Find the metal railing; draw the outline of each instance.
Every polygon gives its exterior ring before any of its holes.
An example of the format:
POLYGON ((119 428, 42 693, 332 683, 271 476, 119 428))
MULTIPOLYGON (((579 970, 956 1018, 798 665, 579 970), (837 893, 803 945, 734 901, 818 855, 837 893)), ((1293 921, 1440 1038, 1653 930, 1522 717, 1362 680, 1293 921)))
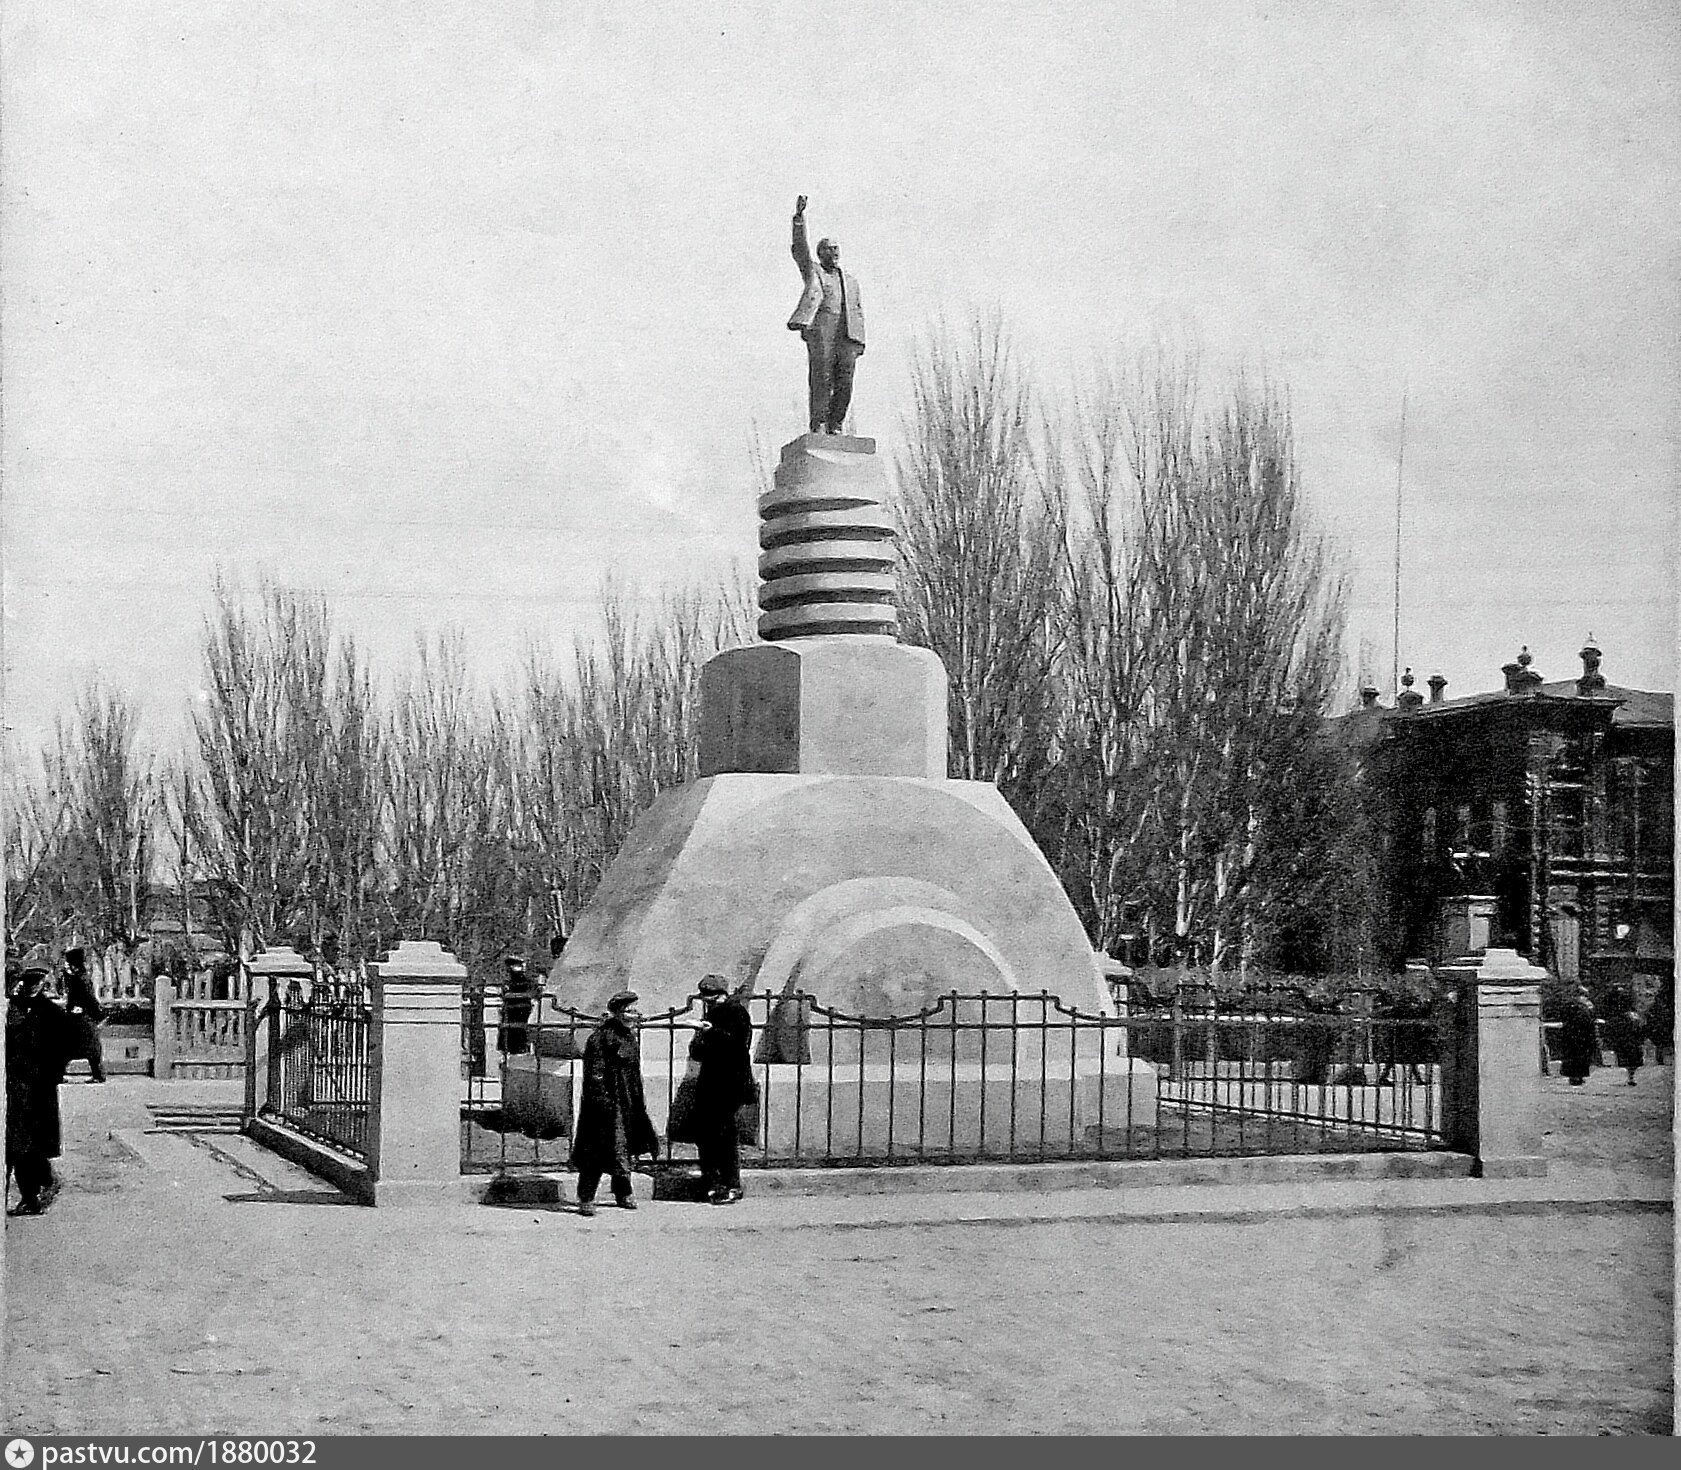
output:
MULTIPOLYGON (((1343 1152, 1441 1146, 1440 1079, 1433 1022, 1415 1014, 1317 1013, 1285 996, 1243 995, 1200 1010, 1193 997, 1119 1016, 1082 1013, 1047 993, 949 993, 916 1012, 890 1017, 862 1017, 825 1006, 807 994, 741 995, 753 1022, 753 1062, 760 1093, 744 1166, 837 1166, 1188 1157, 1243 1153, 1343 1152)), ((546 1005, 522 1025, 491 1024, 493 1005, 464 1018, 463 1164, 471 1171, 564 1168, 581 1079, 578 1058, 600 1017, 546 1005), (473 1035, 487 1037, 482 1067, 472 1052, 473 1035)), ((698 997, 641 1023, 641 1057, 649 1114, 662 1137, 702 1012, 698 997)))
POLYGON ((1389 1137, 1431 1145, 1441 1141, 1441 1110, 1438 1026, 1431 1003, 1420 996, 1367 987, 1310 988, 1286 982, 1225 989, 1195 983, 1158 997, 1133 995, 1131 1017, 1138 1022, 1139 1054, 1162 1068, 1161 1095, 1186 1108, 1227 1114, 1239 1135, 1240 1151, 1289 1152, 1302 1129, 1350 1132, 1360 1139, 1389 1137), (1260 1127, 1260 1149, 1250 1150, 1250 1135, 1260 1127))
POLYGON ((369 1155, 369 1047, 371 1016, 363 984, 353 979, 323 980, 309 986, 294 980, 280 993, 270 1029, 271 1047, 268 1106, 288 1127, 366 1161, 369 1155))

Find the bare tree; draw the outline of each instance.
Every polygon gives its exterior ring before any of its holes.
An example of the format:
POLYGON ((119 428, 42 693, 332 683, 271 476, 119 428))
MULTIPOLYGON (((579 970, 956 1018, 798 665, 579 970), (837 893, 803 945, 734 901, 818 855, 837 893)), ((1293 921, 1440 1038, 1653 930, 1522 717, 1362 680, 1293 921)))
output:
POLYGON ((539 647, 528 651, 517 717, 509 716, 527 741, 520 764, 519 801, 527 838, 550 887, 570 913, 586 902, 624 840, 637 814, 661 791, 694 779, 698 771, 699 683, 702 666, 714 654, 751 637, 750 591, 739 581, 708 589, 687 588, 666 593, 650 610, 637 612, 618 580, 609 577, 601 588, 602 631, 599 637, 577 636, 568 667, 539 647))
POLYGON ((897 469, 894 505, 899 527, 898 612, 903 638, 939 653, 949 674, 950 768, 956 778, 995 781, 1032 823, 1031 808, 1044 791, 1059 718, 1056 690, 1064 592, 1056 508, 1046 498, 1043 463, 1035 448, 1032 400, 1000 323, 976 321, 962 342, 937 332, 919 343, 913 361, 913 409, 905 428, 906 448, 897 469))
POLYGON ((1110 940, 1130 912, 1188 961, 1193 953, 1215 970, 1234 956, 1247 963, 1286 897, 1269 879, 1288 871, 1271 859, 1290 824, 1282 819, 1339 674, 1344 585, 1326 540, 1314 530, 1299 478, 1288 406, 1269 386, 1238 378, 1212 412, 1201 411, 1195 361, 1158 352, 1108 396, 1087 399, 1077 442, 1082 513, 1066 540, 1077 591, 1070 605, 1072 679, 1084 696, 1083 856, 1101 943, 1110 940))
POLYGON ((362 924, 372 888, 380 763, 378 723, 369 677, 351 641, 336 645, 327 600, 264 582, 253 610, 217 579, 214 611, 204 625, 205 697, 192 712, 197 760, 179 795, 178 819, 191 860, 185 878, 202 894, 229 951, 246 954, 287 934, 317 945, 330 926, 352 931, 362 924))
POLYGON ((6 800, 5 863, 7 935, 8 951, 21 952, 38 943, 62 939, 63 915, 74 912, 74 901, 62 862, 62 838, 69 811, 69 793, 53 785, 49 769, 34 778, 14 768, 8 770, 6 800))
POLYGON ((137 712, 125 697, 94 680, 78 696, 73 719, 57 721, 54 745, 43 753, 40 782, 18 778, 13 790, 7 854, 8 904, 14 941, 84 942, 97 965, 108 949, 131 953, 140 940, 151 906, 154 827, 158 798, 151 753, 139 745, 137 712))
POLYGON ((513 891, 509 837, 510 789, 505 765, 497 762, 486 710, 469 678, 460 633, 451 631, 419 646, 415 672, 397 700, 387 743, 387 784, 389 803, 384 870, 385 904, 390 926, 405 936, 430 938, 446 945, 470 966, 480 967, 508 945, 521 928, 520 898, 513 891))
POLYGON ((1184 696, 1181 686, 1190 652, 1181 634, 1202 594, 1187 552, 1196 468, 1196 365, 1157 350, 1124 375, 1109 371, 1076 396, 1073 422, 1065 433, 1048 435, 1058 447, 1051 478, 1060 488, 1059 544, 1071 591, 1064 604, 1063 666, 1070 695, 1063 767, 1065 821, 1059 870, 1090 922, 1095 945, 1112 950, 1140 922, 1149 930, 1163 921, 1162 890, 1171 889, 1178 862, 1163 832, 1189 824, 1182 795, 1195 781, 1193 749, 1163 738, 1163 729, 1184 696))

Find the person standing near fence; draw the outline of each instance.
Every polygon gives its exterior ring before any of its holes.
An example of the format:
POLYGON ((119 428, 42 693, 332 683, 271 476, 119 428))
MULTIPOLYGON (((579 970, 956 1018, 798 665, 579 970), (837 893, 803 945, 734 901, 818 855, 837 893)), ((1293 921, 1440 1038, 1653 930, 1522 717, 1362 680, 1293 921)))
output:
POLYGON ((1627 1071, 1627 1086, 1636 1086, 1636 1073, 1644 1061, 1645 1028, 1638 1013, 1634 1010, 1631 999, 1625 992, 1617 991, 1611 996, 1605 1028, 1605 1038, 1615 1054, 1616 1064, 1627 1071))
POLYGON ((526 1054, 530 1046, 528 1027, 534 1005, 540 996, 541 982, 530 973, 526 956, 516 954, 505 957, 507 978, 504 987, 502 1009, 501 1050, 508 1055, 526 1054))
POLYGON ((1656 1065, 1663 1066, 1667 1055, 1673 1057, 1675 1020, 1674 1013, 1674 987, 1672 978, 1661 983, 1644 1016, 1645 1031, 1654 1048, 1656 1065))
POLYGON ((1427 1080, 1425 1070, 1433 1063, 1433 1035, 1430 1019, 1433 1009, 1430 1001, 1403 981, 1395 990, 1380 990, 1373 1015, 1378 1022, 1375 1050, 1380 1061, 1376 1086, 1388 1086, 1397 1066, 1404 1067, 1411 1082, 1422 1084, 1427 1080))
POLYGON ((1573 1086, 1583 1086, 1598 1055, 1597 1019, 1586 986, 1578 986, 1575 994, 1566 1001, 1562 1009, 1561 1048, 1561 1070, 1573 1086))
POLYGON ((72 1047, 69 1060, 85 1059, 89 1066, 91 1083, 105 1083, 106 1077, 99 1027, 106 1014, 87 973, 86 950, 79 945, 65 951, 66 972, 65 977, 66 1009, 70 1020, 72 1047))
POLYGON ((594 1197, 602 1174, 609 1173, 616 1202, 621 1208, 635 1209, 630 1166, 637 1155, 658 1153, 658 1138, 647 1112, 640 1063, 639 1016, 634 1007, 639 997, 629 990, 615 993, 607 1002, 608 1014, 591 1035, 584 1049, 582 1093, 570 1161, 577 1172, 578 1209, 581 1216, 595 1215, 594 1197))
POLYGON ((51 968, 45 947, 37 945, 26 958, 8 1007, 6 1027, 6 1154, 8 1175, 16 1177, 21 1201, 10 1213, 22 1216, 41 1214, 51 1203, 58 1189, 51 1162, 62 1151, 58 1090, 73 1044, 71 1023, 62 1008, 44 992, 51 968))
POLYGON ((745 1005, 728 991, 725 981, 717 975, 706 975, 697 987, 706 1011, 690 1045, 690 1057, 699 1064, 695 1087, 693 1124, 704 1182, 711 1204, 729 1205, 742 1199, 737 1110, 758 1100, 750 1055, 752 1024, 745 1005))

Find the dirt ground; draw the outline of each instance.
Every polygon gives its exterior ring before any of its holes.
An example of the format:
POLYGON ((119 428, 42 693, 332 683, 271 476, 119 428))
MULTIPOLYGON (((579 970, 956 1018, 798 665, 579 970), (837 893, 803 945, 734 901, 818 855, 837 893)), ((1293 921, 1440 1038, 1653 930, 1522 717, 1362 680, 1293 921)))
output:
MULTIPOLYGON (((119 1141, 147 1118, 135 1084, 66 1089, 67 1191, 46 1217, 8 1223, 8 1426, 33 1433, 975 1433, 1666 1433, 1671 1422, 1673 1214, 1649 1209, 1402 1213, 1169 1224, 1106 1220, 825 1223, 820 1200, 802 1213, 749 1200, 726 1213, 701 1205, 649 1204, 632 1216, 606 1207, 593 1222, 550 1208, 373 1211, 340 1205, 321 1187, 259 1188, 233 1154, 179 1137, 150 1135, 139 1159, 119 1141)), ((1647 1069, 1633 1090, 1611 1071, 1574 1090, 1555 1077, 1545 1083, 1547 1148, 1556 1160, 1666 1177, 1672 1161, 1669 1069, 1647 1069)), ((1241 1203, 1243 1186, 1216 1186, 1222 1205, 1241 1203)))

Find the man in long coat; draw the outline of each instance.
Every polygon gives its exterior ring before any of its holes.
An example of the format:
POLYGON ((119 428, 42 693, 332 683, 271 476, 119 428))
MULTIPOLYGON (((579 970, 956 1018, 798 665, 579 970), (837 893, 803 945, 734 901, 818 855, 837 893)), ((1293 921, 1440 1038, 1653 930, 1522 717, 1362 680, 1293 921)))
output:
POLYGON ((12 1214, 35 1215, 43 1212, 58 1191, 51 1160, 61 1154, 61 1134, 58 1090, 72 1047, 71 1024, 61 1007, 43 992, 51 969, 41 945, 26 960, 9 1005, 6 1026, 6 1146, 8 1171, 16 1177, 21 1200, 12 1214))
POLYGON ((1577 992, 1563 1005, 1561 1036, 1561 1070, 1573 1086, 1583 1085, 1593 1065, 1599 1058, 1599 1044, 1595 1011, 1585 987, 1578 987, 1577 992))
POLYGON ((700 1063, 695 1083, 694 1128, 704 1184, 712 1204, 731 1204, 742 1198, 737 1121, 737 1109, 757 1099, 750 1054, 752 1023, 745 1006, 729 994, 722 978, 708 974, 698 986, 706 1013, 690 1045, 690 1058, 700 1063))
POLYGON ((582 1094, 571 1154, 572 1165, 576 1169, 579 1213, 591 1217, 595 1212, 594 1199, 601 1175, 609 1173, 616 1202, 624 1209, 636 1209, 630 1174, 632 1160, 640 1154, 658 1154, 658 1137, 646 1110, 635 1005, 638 995, 623 990, 608 999, 608 1015, 593 1032, 584 1049, 582 1094))
POLYGON ((105 1017, 104 1008, 98 999, 87 971, 86 952, 82 946, 75 946, 65 952, 65 987, 66 1009, 72 1024, 72 1048, 69 1060, 86 1059, 90 1069, 90 1080, 95 1083, 106 1082, 102 1045, 98 1027, 105 1017))
POLYGON ((808 413, 810 433, 841 434, 851 402, 856 359, 865 351, 865 322, 856 278, 841 268, 839 243, 826 237, 818 242, 815 264, 808 247, 804 213, 807 196, 799 196, 792 222, 792 253, 803 279, 802 295, 788 323, 788 329, 800 332, 808 350, 808 413))
POLYGON ((1645 1027, 1639 1014, 1633 1007, 1631 998, 1626 992, 1618 991, 1611 995, 1605 1027, 1605 1039, 1614 1052, 1617 1066, 1626 1069, 1628 1086, 1636 1085, 1636 1074, 1643 1062, 1645 1027))

